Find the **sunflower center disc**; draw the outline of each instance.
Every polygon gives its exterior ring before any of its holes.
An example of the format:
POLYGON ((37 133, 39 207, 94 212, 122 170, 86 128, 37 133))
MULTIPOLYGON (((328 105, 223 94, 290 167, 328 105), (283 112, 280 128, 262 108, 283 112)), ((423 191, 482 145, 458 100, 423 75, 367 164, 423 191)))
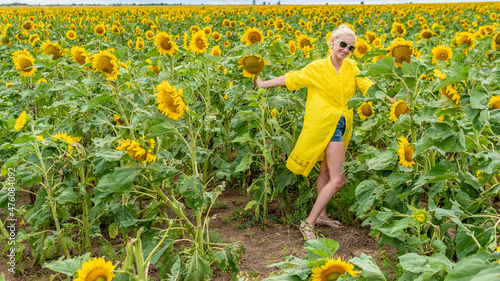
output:
POLYGON ((361 111, 364 114, 362 115, 368 116, 368 117, 372 115, 372 112, 370 106, 364 106, 361 111))
POLYGON ((104 276, 99 276, 94 280, 97 281, 106 281, 106 277, 104 276))
POLYGON ((401 63, 404 61, 408 63, 412 62, 411 61, 411 48, 408 46, 396 46, 393 51, 393 55, 395 58, 397 62, 401 63))
POLYGON ((326 276, 326 280, 330 281, 337 280, 340 275, 341 277, 341 274, 337 273, 331 273, 326 276))

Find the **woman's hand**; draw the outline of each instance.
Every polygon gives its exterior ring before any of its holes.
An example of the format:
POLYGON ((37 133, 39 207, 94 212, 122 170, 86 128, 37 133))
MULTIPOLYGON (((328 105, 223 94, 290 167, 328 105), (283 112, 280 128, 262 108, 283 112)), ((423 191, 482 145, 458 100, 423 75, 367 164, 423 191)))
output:
POLYGON ((263 84, 263 81, 262 80, 258 75, 256 79, 256 84, 258 88, 265 88, 263 84))

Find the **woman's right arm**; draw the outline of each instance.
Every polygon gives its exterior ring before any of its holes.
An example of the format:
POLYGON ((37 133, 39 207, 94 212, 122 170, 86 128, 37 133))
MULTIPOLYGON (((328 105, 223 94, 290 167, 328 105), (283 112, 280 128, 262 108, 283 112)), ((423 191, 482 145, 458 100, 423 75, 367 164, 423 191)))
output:
POLYGON ((259 77, 257 77, 256 82, 258 87, 261 88, 268 88, 273 87, 286 86, 285 79, 285 75, 283 75, 276 78, 270 80, 264 81, 259 77))

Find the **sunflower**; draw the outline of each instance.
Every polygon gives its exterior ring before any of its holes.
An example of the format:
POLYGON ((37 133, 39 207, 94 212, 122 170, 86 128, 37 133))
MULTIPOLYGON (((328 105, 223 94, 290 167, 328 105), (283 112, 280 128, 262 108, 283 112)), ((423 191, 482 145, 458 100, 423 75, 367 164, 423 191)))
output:
POLYGON ((224 19, 222 23, 222 26, 225 27, 229 27, 230 25, 230 21, 228 19, 224 19))
POLYGON ((351 276, 356 277, 358 272, 353 269, 354 268, 353 264, 352 264, 347 261, 342 261, 340 257, 337 260, 333 259, 328 259, 324 265, 317 267, 312 269, 311 281, 325 281, 334 280, 348 272, 351 276))
POLYGON ((418 52, 413 46, 413 42, 400 38, 397 38, 395 41, 391 42, 391 46, 386 49, 389 53, 387 55, 395 58, 395 65, 401 67, 403 61, 410 63, 411 61, 411 55, 413 55, 418 58, 419 58, 420 54, 418 52))
POLYGON ((221 40, 222 36, 219 32, 215 31, 212 33, 212 38, 217 42, 221 40))
POLYGON ((296 42, 294 40, 290 40, 288 44, 288 48, 291 55, 295 55, 296 49, 296 42))
POLYGON ((375 38, 372 43, 374 47, 378 49, 383 47, 382 44, 382 40, 379 38, 375 38))
POLYGON ((399 141, 398 143, 399 147, 398 151, 399 159, 399 164, 400 164, 408 168, 410 168, 415 164, 414 159, 414 153, 415 149, 414 146, 410 145, 406 138, 402 136, 398 139, 399 141))
POLYGON ((412 218, 413 216, 413 220, 416 224, 423 225, 427 224, 430 220, 429 213, 424 209, 414 209, 412 213, 413 213, 412 218))
POLYGON ((106 76, 108 80, 116 80, 119 73, 118 68, 117 58, 108 50, 103 50, 105 51, 100 51, 92 56, 93 58, 92 66, 95 72, 102 71, 106 76))
POLYGON ((474 34, 467 32, 461 32, 456 34, 454 39, 457 45, 467 45, 467 49, 465 50, 464 51, 472 49, 474 47, 475 39, 474 34))
POLYGON ((357 112, 360 117, 362 120, 366 120, 373 115, 373 110, 372 103, 371 101, 369 102, 363 102, 359 108, 358 106, 357 112))
POLYGON ((40 40, 40 38, 38 34, 34 34, 30 36, 28 40, 28 43, 32 46, 34 46, 36 42, 40 40))
POLYGON ((357 38, 356 42, 355 44, 356 48, 354 52, 354 55, 359 58, 363 57, 363 55, 364 55, 371 50, 370 46, 368 44, 365 40, 361 38, 357 38))
POLYGON ((214 46, 211 51, 212 52, 210 52, 212 56, 220 56, 221 54, 221 50, 219 46, 214 46))
POLYGON ((492 97, 491 98, 489 103, 490 109, 500 109, 500 96, 494 96, 492 97))
POLYGON ((391 35, 396 35, 402 37, 406 34, 406 30, 403 24, 397 23, 399 22, 394 22, 392 26, 391 33, 391 35))
POLYGON ((495 34, 492 39, 492 49, 496 51, 499 51, 500 49, 500 32, 499 32, 495 34))
POLYGON ((433 34, 433 32, 432 32, 428 29, 423 29, 419 34, 419 38, 425 40, 430 40, 432 38, 433 34))
POLYGON ((151 40, 155 37, 154 32, 155 31, 149 30, 147 31, 146 31, 145 35, 147 40, 151 40))
POLYGON ((106 32, 107 29, 105 25, 103 24, 99 24, 94 27, 94 32, 96 35, 103 36, 106 32))
POLYGON ((129 156, 135 160, 142 162, 146 161, 152 164, 157 160, 157 156, 152 154, 152 150, 155 146, 155 142, 153 138, 146 141, 145 142, 142 136, 140 141, 126 139, 126 140, 122 138, 122 141, 119 140, 118 142, 120 145, 115 149, 119 150, 126 151, 129 156))
POLYGON ((44 54, 48 55, 52 55, 52 60, 55 60, 61 58, 63 54, 61 48, 58 43, 53 43, 48 40, 47 41, 43 43, 41 47, 43 51, 44 54))
POLYGON ((170 35, 169 35, 165 32, 159 32, 155 37, 155 44, 157 45, 157 49, 160 53, 164 54, 166 53, 172 56, 176 54, 178 49, 178 48, 177 44, 173 41, 170 35))
POLYGON ((58 132, 58 133, 51 138, 55 141, 59 140, 68 144, 68 149, 65 155, 65 156, 69 157, 72 154, 73 148, 74 145, 82 139, 78 137, 72 137, 72 136, 65 133, 58 132))
POLYGON ((158 75, 159 75, 161 67, 157 65, 153 64, 151 64, 147 66, 149 67, 148 68, 154 73, 158 75))
POLYGON ((66 33, 66 37, 70 40, 72 40, 76 39, 76 32, 74 30, 70 30, 66 33))
POLYGON ((162 113, 164 115, 174 120, 179 120, 183 115, 185 110, 188 110, 188 106, 184 102, 182 98, 182 94, 183 90, 181 88, 178 92, 174 87, 170 85, 168 81, 162 81, 155 89, 155 95, 153 95, 157 97, 158 108, 162 113))
POLYGON ((451 48, 444 46, 437 46, 432 49, 433 58, 432 59, 432 63, 437 65, 437 60, 448 61, 452 56, 452 52, 451 48))
POLYGON ((33 28, 34 29, 35 24, 30 20, 31 21, 27 21, 23 23, 22 23, 20 27, 26 32, 30 32, 33 28))
POLYGON ((88 53, 83 46, 73 46, 71 50, 72 57, 70 58, 74 61, 80 64, 80 65, 84 65, 89 54, 88 53))
POLYGON ((74 281, 111 281, 115 275, 114 275, 113 271, 116 266, 113 266, 111 261, 106 262, 103 258, 94 258, 94 259, 86 261, 83 265, 81 269, 77 270, 78 276, 74 281))
POLYGON ((208 41, 206 37, 205 38, 205 33, 201 30, 192 35, 189 46, 192 51, 196 53, 204 53, 207 51, 208 47, 208 41))
POLYGON ((35 61, 33 57, 29 52, 25 51, 18 51, 13 54, 13 61, 15 65, 16 69, 18 69, 20 75, 26 77, 34 75, 36 71, 36 68, 34 68, 34 61, 35 61))
POLYGON ((297 38, 297 42, 298 46, 297 47, 302 50, 303 50, 308 47, 310 51, 311 50, 314 49, 314 45, 312 43, 312 38, 308 37, 307 35, 303 34, 297 38))
POLYGON ((144 42, 141 37, 139 37, 136 39, 136 43, 135 45, 136 49, 140 50, 144 48, 144 42))
POLYGON ((263 43, 264 36, 263 35, 260 31, 259 29, 254 27, 255 28, 248 28, 245 32, 241 38, 241 39, 246 45, 250 45, 257 42, 262 43, 263 43))
POLYGON ((278 30, 283 30, 284 28, 284 24, 282 20, 280 20, 282 19, 278 17, 275 22, 274 25, 275 29, 278 30))
POLYGON ((376 33, 371 31, 367 31, 365 34, 365 39, 366 37, 367 42, 371 44, 376 38, 376 33))
POLYGON ((18 117, 16 120, 16 122, 14 128, 18 131, 22 129, 25 125, 27 120, 27 115, 25 111, 23 111, 18 117))
POLYGON ((212 31, 211 27, 207 26, 208 27, 204 27, 203 30, 203 31, 208 38, 212 33, 212 31))
POLYGON ((239 65, 237 66, 240 68, 244 67, 243 74, 244 76, 249 78, 253 78, 257 76, 263 70, 265 65, 269 64, 258 55, 244 55, 243 57, 238 60, 239 65))
POLYGON ((389 118, 394 122, 396 122, 399 117, 404 114, 406 114, 410 112, 410 110, 408 107, 406 102, 402 100, 398 100, 397 102, 393 103, 391 109, 389 118))
POLYGON ((442 95, 449 99, 451 101, 455 101, 457 105, 459 103, 460 95, 457 90, 457 86, 454 84, 450 84, 440 89, 442 95))

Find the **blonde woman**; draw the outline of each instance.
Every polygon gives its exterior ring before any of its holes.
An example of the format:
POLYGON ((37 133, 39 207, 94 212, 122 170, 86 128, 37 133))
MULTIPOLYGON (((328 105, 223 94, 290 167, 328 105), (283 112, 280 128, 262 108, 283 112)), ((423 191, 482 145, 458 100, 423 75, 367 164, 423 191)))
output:
POLYGON ((342 165, 345 161, 345 152, 352 134, 353 110, 348 110, 347 101, 354 96, 357 88, 365 93, 373 83, 369 78, 356 77, 360 71, 354 60, 347 58, 355 49, 356 36, 352 29, 345 25, 341 25, 332 33, 328 43, 330 50, 330 54, 327 58, 314 61, 299 71, 293 71, 279 77, 266 81, 257 78, 257 86, 263 88, 285 86, 290 90, 296 90, 304 87, 308 87, 307 101, 305 111, 303 129, 293 150, 286 163, 288 169, 297 174, 307 176, 317 162, 322 160, 317 183, 317 198, 313 207, 306 220, 301 223, 300 229, 305 239, 315 239, 314 225, 325 225, 331 227, 341 227, 339 222, 328 218, 326 211, 327 204, 333 197, 346 183, 345 175, 342 169, 342 165))

